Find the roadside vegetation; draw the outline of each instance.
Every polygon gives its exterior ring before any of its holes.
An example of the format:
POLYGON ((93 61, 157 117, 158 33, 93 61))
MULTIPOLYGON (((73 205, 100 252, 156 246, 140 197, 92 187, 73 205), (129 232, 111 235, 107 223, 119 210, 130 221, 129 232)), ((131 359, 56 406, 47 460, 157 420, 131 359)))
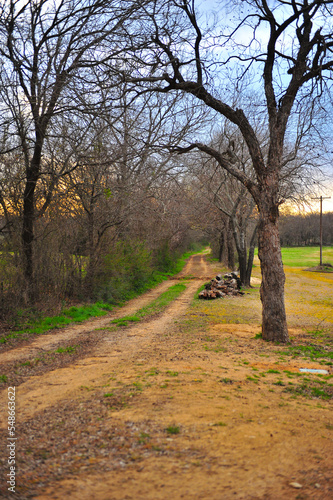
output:
MULTIPOLYGON (((113 294, 108 296, 109 302, 100 301, 62 309, 61 313, 53 316, 44 316, 39 310, 32 308, 21 309, 17 311, 12 320, 11 333, 7 332, 0 337, 0 343, 6 343, 10 339, 25 339, 32 335, 40 335, 53 329, 67 326, 73 323, 81 323, 93 317, 104 316, 116 306, 118 306, 152 288, 158 284, 181 271, 189 257, 200 250, 202 246, 193 244, 191 249, 173 260, 170 255, 164 257, 162 261, 164 268, 163 272, 152 268, 144 259, 141 263, 135 260, 136 271, 133 277, 132 270, 128 267, 134 263, 129 259, 128 265, 122 260, 119 264, 119 275, 123 276, 114 281, 111 276, 109 283, 104 286, 109 290, 113 289, 113 294), (117 289, 116 281, 120 284, 117 289)), ((129 321, 137 321, 146 316, 160 312, 185 289, 185 285, 177 284, 164 293, 152 304, 137 313, 137 317, 119 319, 114 321, 120 325, 129 321)))
MULTIPOLYGON (((12 319, 10 325, 11 333, 5 332, 0 338, 0 343, 5 343, 10 339, 19 338, 23 339, 33 335, 39 335, 56 328, 61 328, 74 323, 81 323, 91 318, 105 315, 115 307, 120 305, 158 284, 181 271, 189 257, 204 247, 198 244, 192 244, 192 249, 176 258, 172 258, 168 251, 160 254, 159 269, 152 268, 149 255, 143 252, 146 258, 132 260, 132 256, 113 257, 113 272, 108 282, 103 285, 104 293, 100 293, 107 301, 100 300, 94 303, 81 304, 67 308, 63 307, 59 314, 46 316, 36 308, 18 309, 12 319), (114 279, 112 275, 118 275, 114 279)), ((288 268, 300 267, 304 269, 318 263, 319 247, 295 247, 291 248, 282 248, 282 256, 284 265, 288 268)), ((120 326, 139 320, 148 315, 161 311, 165 308, 162 304, 168 304, 182 291, 182 285, 178 284, 160 297, 155 302, 132 317, 114 320, 114 325, 120 326)), ((256 303, 255 307, 250 306, 248 310, 248 320, 259 319, 258 314, 259 298, 256 290, 247 289, 247 293, 256 303)), ((323 247, 323 261, 328 262, 333 262, 333 247, 323 247)), ((332 306, 330 298, 322 299, 323 305, 332 306)), ((211 304, 210 315, 214 315, 217 304, 211 304)), ((231 317, 234 308, 232 304, 228 306, 231 317)), ((207 260, 217 263, 210 253, 207 260)), ((259 269, 254 266, 258 275, 259 269)))
POLYGON ((167 291, 162 293, 159 297, 143 308, 137 311, 136 315, 130 316, 125 316, 121 318, 115 319, 111 321, 111 325, 115 325, 115 327, 126 326, 130 323, 134 322, 138 322, 146 318, 163 312, 171 302, 172 302, 186 289, 186 285, 184 283, 180 283, 170 287, 167 291))

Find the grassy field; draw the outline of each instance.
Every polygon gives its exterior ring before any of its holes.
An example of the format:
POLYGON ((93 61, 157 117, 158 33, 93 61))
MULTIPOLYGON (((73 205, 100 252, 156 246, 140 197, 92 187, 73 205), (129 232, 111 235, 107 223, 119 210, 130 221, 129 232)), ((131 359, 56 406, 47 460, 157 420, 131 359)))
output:
MULTIPOLYGON (((291 267, 313 267, 319 265, 320 261, 320 246, 314 247, 284 247, 281 249, 282 253, 282 258, 284 265, 291 267)), ((323 248, 323 263, 329 263, 333 265, 333 246, 327 246, 323 248)), ((256 257, 258 254, 258 249, 256 249, 256 257)))
MULTIPOLYGON (((320 259, 320 247, 293 247, 291 248, 282 248, 282 257, 284 265, 292 267, 310 267, 314 266, 319 265, 320 259)), ((323 263, 329 263, 333 265, 333 247, 323 247, 323 263)))

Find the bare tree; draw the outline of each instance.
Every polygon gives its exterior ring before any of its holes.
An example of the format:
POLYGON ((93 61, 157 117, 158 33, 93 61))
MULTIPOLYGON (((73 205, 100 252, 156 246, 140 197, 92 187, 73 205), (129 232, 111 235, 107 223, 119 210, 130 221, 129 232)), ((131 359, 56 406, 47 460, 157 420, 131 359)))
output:
MULTIPOLYGON (((67 203, 69 217, 74 216, 81 221, 82 230, 86 244, 82 250, 87 257, 85 286, 92 296, 94 292, 96 279, 103 266, 107 242, 140 238, 147 241, 149 248, 154 249, 154 239, 158 248, 161 243, 158 217, 165 212, 162 204, 167 204, 166 198, 171 182, 179 168, 174 154, 163 149, 160 144, 169 144, 172 136, 172 142, 181 141, 190 128, 198 126, 198 117, 193 116, 182 121, 184 126, 177 129, 178 139, 176 138, 172 124, 179 114, 179 108, 175 98, 164 99, 159 95, 145 95, 134 101, 128 98, 124 88, 111 89, 116 109, 104 109, 90 126, 72 157, 72 162, 75 167, 64 182, 68 196, 75 203, 67 203)), ((109 97, 107 89, 102 90, 107 101, 109 97)), ((167 230, 164 239, 171 234, 167 230)), ((166 225, 171 228, 171 221, 166 225)))
POLYGON ((230 218, 224 211, 219 209, 218 203, 216 203, 215 192, 219 190, 220 184, 217 187, 212 180, 216 172, 216 168, 212 174, 211 170, 207 165, 210 159, 205 158, 205 167, 203 168, 202 164, 203 158, 199 158, 195 155, 191 158, 189 162, 197 166, 196 171, 190 170, 192 174, 189 181, 191 187, 190 192, 191 215, 190 220, 192 225, 203 233, 209 241, 213 257, 216 258, 228 268, 235 271, 235 247, 230 218))
MULTIPOLYGON (((254 200, 243 184, 225 170, 221 169, 215 159, 199 152, 194 153, 189 169, 199 181, 208 203, 212 204, 221 212, 220 221, 221 228, 219 257, 222 257, 223 249, 228 241, 229 232, 233 234, 234 243, 237 251, 240 276, 243 285, 249 287, 251 277, 257 230, 257 215, 254 200)), ((250 177, 254 179, 254 172, 251 159, 245 144, 239 132, 226 124, 222 132, 216 135, 211 142, 210 146, 225 156, 227 160, 231 158, 235 166, 250 177)), ((232 264, 228 259, 228 267, 232 264)), ((264 148, 264 138, 261 142, 264 148)), ((227 254, 229 259, 229 250, 227 254)))
MULTIPOLYGON (((78 110, 81 104, 77 101, 71 102, 74 94, 70 91, 75 89, 75 95, 90 93, 90 108, 96 110, 102 97, 96 87, 98 68, 111 65, 115 55, 124 50, 123 32, 126 22, 135 23, 135 11, 145 2, 141 1, 120 2, 113 0, 63 0, 56 2, 49 0, 4 0, 0 8, 0 53, 1 75, 0 88, 3 117, 2 125, 9 131, 8 149, 19 148, 23 151, 25 170, 25 185, 23 199, 23 211, 22 242, 24 261, 24 272, 28 297, 33 301, 35 292, 33 284, 33 258, 34 224, 36 207, 35 192, 41 177, 43 158, 46 140, 53 122, 62 114, 66 113, 69 120, 78 110)), ((45 202, 49 202, 57 176, 64 175, 67 167, 71 170, 72 166, 62 164, 61 173, 53 171, 45 202)))
MULTIPOLYGON (((270 6, 266 0, 248 0, 239 21, 230 20, 221 37, 216 31, 203 33, 196 13, 194 0, 171 0, 167 2, 155 0, 147 11, 147 21, 146 32, 150 28, 147 44, 151 51, 134 55, 136 71, 130 72, 130 67, 124 76, 138 87, 164 93, 178 91, 194 96, 218 115, 223 116, 238 127, 248 148, 255 172, 255 179, 251 178, 229 159, 208 144, 194 142, 183 148, 182 152, 198 149, 215 158, 217 162, 247 188, 255 200, 259 214, 258 238, 262 277, 261 294, 262 306, 262 335, 265 340, 285 342, 289 341, 284 301, 284 287, 285 279, 281 256, 278 226, 279 208, 282 201, 280 194, 282 165, 288 124, 294 113, 299 112, 304 99, 318 97, 326 90, 326 81, 333 69, 332 0, 294 1, 277 0, 270 6), (253 68, 252 76, 258 86, 262 86, 265 103, 268 142, 267 155, 262 149, 254 127, 245 108, 239 108, 234 104, 226 83, 236 86, 241 84, 253 68), (239 33, 253 33, 246 43, 239 41, 239 33), (215 68, 217 75, 215 79, 211 75, 215 68), (261 79, 255 77, 259 72, 261 79)), ((225 11, 225 20, 229 13, 225 11)))
MULTIPOLYGON (((319 229, 320 223, 320 213, 300 213, 296 215, 294 211, 290 213, 287 212, 282 214, 280 224, 280 233, 282 244, 285 246, 316 246, 320 244, 320 233, 319 229)), ((323 245, 331 246, 333 242, 333 212, 329 212, 322 215, 323 245)))
POLYGON ((250 227, 250 223, 255 219, 254 208, 254 200, 249 197, 244 186, 235 185, 227 179, 216 188, 214 196, 214 203, 220 211, 227 216, 231 226, 238 257, 238 263, 241 283, 245 286, 249 288, 251 278, 257 230, 258 226, 256 221, 250 227), (250 228, 251 230, 249 245, 249 255, 248 252, 248 235, 250 228))

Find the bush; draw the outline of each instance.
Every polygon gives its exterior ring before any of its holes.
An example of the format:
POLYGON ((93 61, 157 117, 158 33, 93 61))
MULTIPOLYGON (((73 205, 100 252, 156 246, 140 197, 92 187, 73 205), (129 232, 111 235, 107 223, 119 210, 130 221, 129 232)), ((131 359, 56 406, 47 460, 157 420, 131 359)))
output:
POLYGON ((172 272, 173 269, 175 264, 175 255, 172 259, 171 252, 169 247, 169 243, 167 241, 163 242, 161 247, 155 252, 154 261, 155 266, 158 271, 165 272, 172 272))
POLYGON ((112 252, 105 257, 103 268, 97 280, 97 284, 96 297, 99 299, 109 303, 117 303, 128 299, 146 289, 149 284, 153 281, 154 275, 151 252, 146 247, 145 242, 133 241, 120 241, 115 246, 112 252))
POLYGON ((193 253, 201 250, 201 246, 194 244, 192 251, 182 255, 176 253, 172 254, 170 250, 168 242, 164 242, 158 250, 153 255, 144 242, 133 240, 128 241, 119 241, 115 246, 112 252, 105 257, 102 271, 96 281, 97 284, 94 296, 94 300, 101 300, 110 304, 116 304, 127 300, 146 290, 181 270, 185 264, 185 260, 193 253))

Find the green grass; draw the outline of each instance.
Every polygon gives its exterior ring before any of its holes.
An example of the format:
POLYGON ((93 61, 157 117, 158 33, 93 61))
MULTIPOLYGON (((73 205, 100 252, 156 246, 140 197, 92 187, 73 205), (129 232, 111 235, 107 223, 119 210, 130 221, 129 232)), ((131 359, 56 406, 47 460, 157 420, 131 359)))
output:
POLYGON ((221 345, 221 342, 220 342, 215 343, 214 341, 214 345, 209 345, 203 344, 203 346, 204 350, 209 351, 211 351, 217 353, 222 352, 226 352, 227 349, 221 345))
POLYGON ((119 326, 128 326, 129 323, 133 322, 137 322, 148 316, 155 315, 164 311, 169 304, 174 300, 186 289, 186 285, 182 283, 172 286, 153 301, 145 307, 138 310, 136 314, 131 316, 127 316, 113 320, 109 323, 119 326))
POLYGON ((224 378, 220 379, 220 382, 226 384, 232 384, 233 382, 233 380, 229 378, 224 378))
POLYGON ((180 427, 176 426, 170 426, 166 428, 166 432, 169 434, 179 434, 180 432, 180 427))
POLYGON ((333 351, 329 349, 325 349, 324 347, 311 343, 307 345, 288 346, 286 350, 278 352, 279 354, 292 356, 294 358, 301 357, 305 359, 309 359, 312 361, 318 361, 318 362, 331 365, 333 358, 333 351))
POLYGON ((106 313, 114 308, 108 304, 97 302, 99 303, 78 307, 72 307, 63 311, 61 315, 50 317, 46 317, 33 321, 32 319, 25 329, 16 331, 1 338, 0 343, 4 343, 11 338, 16 338, 28 335, 35 334, 39 335, 55 328, 61 328, 73 323, 80 323, 92 317, 102 316, 108 314, 106 313))
POLYGON ((57 353, 61 354, 64 353, 71 353, 75 352, 75 351, 78 346, 69 346, 64 348, 60 347, 54 352, 57 353))
MULTIPOLYGON (((284 247, 281 249, 282 255, 282 260, 284 265, 291 267, 313 267, 319 265, 320 259, 320 246, 314 247, 284 247)), ((323 263, 329 263, 333 265, 333 247, 323 247, 323 263)), ((256 254, 257 256, 258 249, 256 249, 256 254)))
POLYGON ((112 320, 110 323, 120 327, 123 326, 128 326, 128 324, 132 322, 136 322, 140 321, 141 318, 135 315, 131 315, 133 316, 127 316, 120 318, 112 320))
POLYGON ((319 398, 324 400, 328 400, 332 399, 333 395, 332 384, 327 384, 325 388, 316 386, 316 381, 310 381, 304 380, 302 383, 295 386, 289 386, 285 388, 283 392, 285 392, 297 397, 297 396, 301 396, 309 398, 319 398))
POLYGON ((146 376, 150 377, 151 376, 155 376, 159 374, 160 373, 158 369, 154 367, 150 369, 145 371, 146 376))
MULTIPOLYGON (((320 259, 320 251, 319 247, 297 247, 293 248, 282 248, 282 258, 284 265, 292 267, 313 267, 319 265, 320 259)), ((333 264, 333 247, 323 247, 323 262, 333 264)))

